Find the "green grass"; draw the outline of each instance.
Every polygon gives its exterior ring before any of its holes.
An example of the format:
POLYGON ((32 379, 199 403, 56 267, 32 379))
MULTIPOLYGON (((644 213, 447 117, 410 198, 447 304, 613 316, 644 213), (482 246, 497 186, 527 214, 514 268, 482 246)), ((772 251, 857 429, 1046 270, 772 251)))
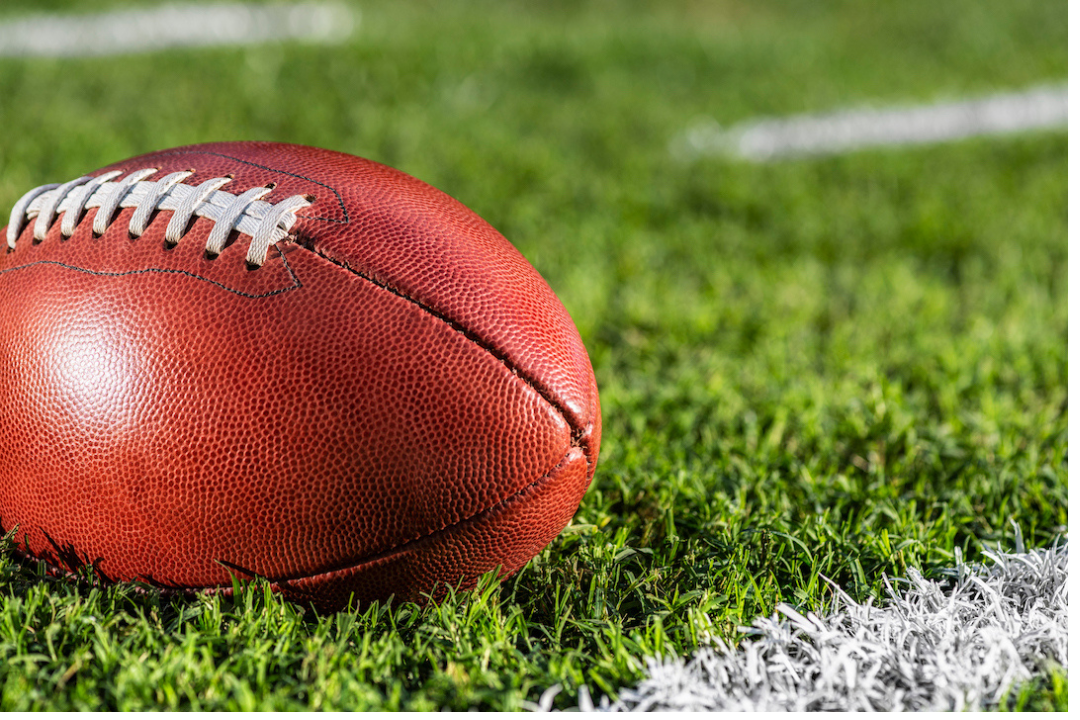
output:
MULTIPOLYGON (((0 59, 0 208, 9 208, 22 192, 149 150, 220 139, 271 139, 330 147, 394 165, 458 197, 502 231, 546 277, 577 321, 596 368, 605 419, 601 465, 572 526, 513 579, 430 607, 373 608, 321 618, 251 585, 239 597, 184 600, 135 589, 56 581, 0 549, 0 709, 414 709, 513 709, 557 682, 568 688, 556 705, 573 704, 580 683, 596 696, 635 682, 643 655, 685 655, 709 633, 728 637, 782 600, 809 610, 828 606, 830 577, 858 599, 881 596, 882 580, 914 567, 927 574, 1011 536, 1016 521, 1029 545, 1043 545, 1067 529, 1067 135, 1059 132, 765 165, 716 159, 681 163, 666 152, 672 137, 702 115, 727 124, 753 116, 974 94, 1067 78, 1065 3, 815 2, 723 2, 463 3, 364 4, 360 30, 347 46, 278 45, 86 60, 0 59)), ((1054 672, 1019 691, 1012 705, 1030 709, 1067 706, 1067 677, 1054 672)), ((71 8, 76 2, 5 2, 0 19, 44 7, 71 8)))

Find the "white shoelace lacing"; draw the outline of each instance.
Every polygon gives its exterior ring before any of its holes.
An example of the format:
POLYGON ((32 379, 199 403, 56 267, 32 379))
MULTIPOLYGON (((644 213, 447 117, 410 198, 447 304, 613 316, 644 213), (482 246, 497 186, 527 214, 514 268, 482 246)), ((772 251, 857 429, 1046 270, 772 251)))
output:
POLYGON ((169 210, 174 212, 165 230, 165 241, 170 247, 178 243, 195 217, 203 217, 215 222, 205 248, 211 259, 221 253, 233 229, 252 238, 246 258, 250 266, 261 267, 265 262, 270 246, 284 239, 295 222, 298 209, 311 205, 311 199, 296 194, 272 205, 260 199, 271 191, 272 187, 252 188, 238 195, 220 190, 233 179, 222 177, 209 179, 197 186, 185 185, 182 181, 191 175, 191 171, 173 172, 153 182, 143 179, 157 172, 155 167, 132 172, 120 180, 121 171, 114 171, 95 177, 84 176, 63 184, 43 185, 24 194, 13 207, 7 230, 7 245, 15 250, 16 240, 28 222, 34 219, 33 236, 38 243, 43 240, 58 216, 62 214, 61 233, 65 239, 71 236, 87 208, 98 208, 93 225, 94 235, 104 234, 119 208, 136 208, 127 226, 132 237, 141 237, 155 210, 169 210))

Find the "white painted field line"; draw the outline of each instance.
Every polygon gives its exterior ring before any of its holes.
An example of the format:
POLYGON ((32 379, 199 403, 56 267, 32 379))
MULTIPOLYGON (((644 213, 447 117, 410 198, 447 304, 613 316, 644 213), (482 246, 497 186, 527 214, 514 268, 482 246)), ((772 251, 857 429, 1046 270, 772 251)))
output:
POLYGON ((0 57, 73 57, 115 55, 153 51, 168 48, 252 44, 278 40, 300 40, 325 43, 341 41, 348 37, 359 20, 359 13, 338 2, 300 2, 264 5, 239 3, 193 4, 169 4, 147 9, 136 9, 94 14, 72 15, 45 14, 19 17, 6 22, 0 21, 0 57))
MULTIPOLYGON (((957 563, 952 583, 930 581, 910 569, 907 582, 888 586, 890 597, 879 607, 858 603, 839 591, 833 611, 820 617, 781 604, 778 614, 757 620, 739 645, 717 644, 697 650, 689 659, 645 659, 645 679, 636 687, 623 689, 613 698, 602 697, 597 706, 584 688, 579 691, 579 709, 626 711, 663 710, 723 711, 890 710, 959 710, 994 709, 1026 683, 1057 669, 1068 672, 1068 547, 1063 542, 1047 549, 985 552, 991 562, 981 567, 957 563)), ((561 688, 557 685, 542 695, 535 709, 550 709, 561 688)))
POLYGON ((835 154, 871 147, 935 143, 983 135, 1005 134, 1031 130, 1066 127, 1068 114, 1068 89, 1066 84, 1037 86, 1023 91, 928 105, 871 109, 852 109, 828 113, 747 121, 726 129, 711 120, 692 127, 673 140, 671 151, 680 158, 732 155, 756 161, 766 161, 790 157, 835 154))

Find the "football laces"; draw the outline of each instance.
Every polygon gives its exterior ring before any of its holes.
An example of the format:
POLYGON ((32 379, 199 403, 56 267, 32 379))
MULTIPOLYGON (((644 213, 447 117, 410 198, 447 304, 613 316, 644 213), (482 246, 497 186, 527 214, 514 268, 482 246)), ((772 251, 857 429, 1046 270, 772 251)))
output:
POLYGON ((272 191, 274 184, 247 189, 237 195, 221 189, 233 181, 231 177, 211 178, 196 186, 183 183, 194 171, 172 172, 155 181, 145 179, 158 172, 160 168, 146 168, 132 172, 125 177, 121 171, 112 171, 95 177, 84 176, 62 184, 47 184, 33 189, 23 195, 12 208, 7 231, 8 248, 14 251, 17 239, 29 222, 33 221, 33 240, 43 242, 49 230, 61 216, 61 236, 65 239, 70 237, 88 209, 97 208, 93 223, 94 236, 104 235, 120 208, 136 208, 128 223, 129 234, 134 238, 142 237, 155 211, 165 210, 174 212, 165 230, 165 246, 174 247, 188 231, 194 218, 207 218, 214 223, 206 244, 206 255, 213 260, 222 252, 232 231, 251 237, 245 261, 256 269, 265 263, 270 247, 286 238, 297 218, 297 211, 312 204, 314 197, 294 195, 273 204, 261 199, 272 191))

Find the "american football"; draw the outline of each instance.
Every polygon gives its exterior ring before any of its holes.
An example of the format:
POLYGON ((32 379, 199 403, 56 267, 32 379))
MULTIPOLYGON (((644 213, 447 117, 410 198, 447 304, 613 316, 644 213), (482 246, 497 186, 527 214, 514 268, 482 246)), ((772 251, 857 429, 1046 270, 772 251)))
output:
POLYGON ((62 572, 89 565, 100 578, 184 591, 232 588, 233 578, 265 578, 288 598, 327 611, 387 598, 418 601, 452 587, 468 587, 488 571, 514 572, 550 542, 571 519, 594 473, 601 434, 599 402, 591 364, 572 319, 540 275, 506 239, 462 204, 409 175, 359 157, 296 145, 238 142, 197 145, 148 154, 24 194, 11 211, 0 270, 0 419, 0 535, 15 528, 18 550, 62 572))

